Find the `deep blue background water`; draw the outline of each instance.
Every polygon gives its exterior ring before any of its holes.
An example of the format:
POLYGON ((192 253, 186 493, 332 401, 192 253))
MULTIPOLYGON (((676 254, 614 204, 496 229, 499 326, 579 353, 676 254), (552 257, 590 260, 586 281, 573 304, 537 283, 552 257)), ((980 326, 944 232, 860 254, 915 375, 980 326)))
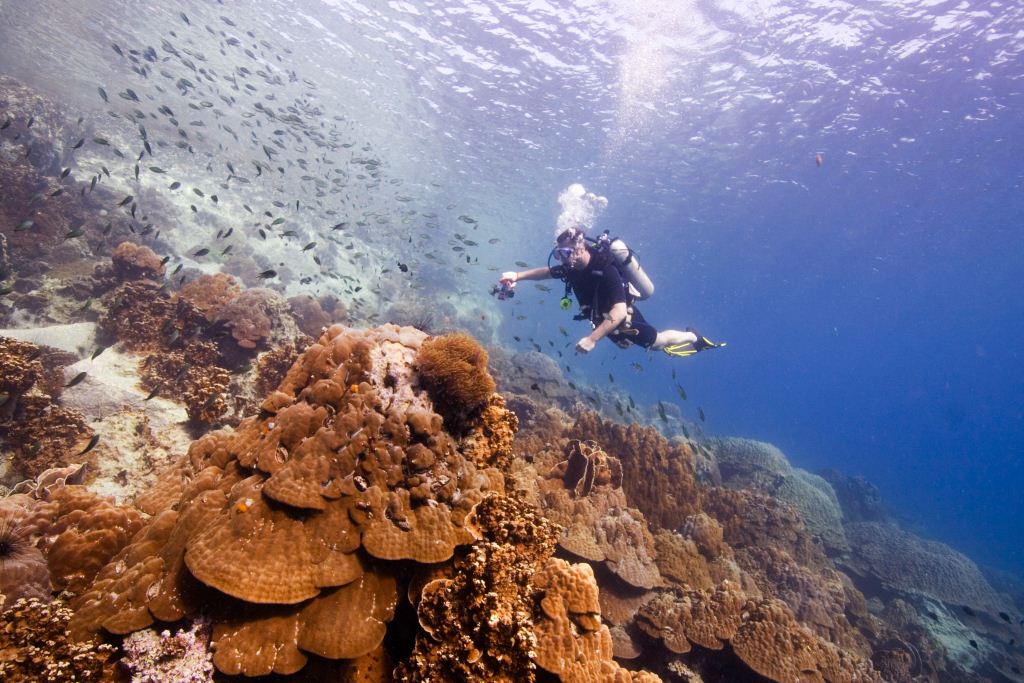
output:
POLYGON ((796 465, 812 470, 829 467, 864 476, 880 487, 887 502, 911 529, 954 545, 980 562, 1020 572, 1024 567, 1024 466, 1021 461, 1024 438, 1024 304, 1021 300, 1024 201, 1021 190, 1020 120, 949 132, 938 130, 902 153, 913 177, 876 162, 891 150, 860 145, 854 158, 827 154, 819 169, 810 154, 799 155, 804 168, 796 173, 808 190, 759 188, 743 199, 722 194, 719 215, 692 225, 686 200, 677 204, 677 214, 659 224, 632 221, 643 209, 611 205, 605 222, 641 243, 642 261, 659 286, 654 299, 642 308, 660 326, 694 324, 707 335, 728 340, 729 348, 683 362, 655 359, 657 371, 631 377, 633 386, 668 400, 676 399, 665 373, 674 364, 689 388, 690 402, 704 407, 709 432, 748 436, 776 443, 796 465))

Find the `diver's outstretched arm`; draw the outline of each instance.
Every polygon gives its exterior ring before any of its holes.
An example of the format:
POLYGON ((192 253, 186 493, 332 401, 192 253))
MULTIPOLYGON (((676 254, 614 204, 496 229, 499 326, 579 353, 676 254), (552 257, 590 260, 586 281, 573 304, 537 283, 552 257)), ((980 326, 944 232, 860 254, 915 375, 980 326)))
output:
POLYGON ((503 273, 501 277, 501 281, 508 281, 514 283, 520 280, 540 280, 552 278, 551 269, 548 267, 540 267, 520 272, 512 271, 503 273))

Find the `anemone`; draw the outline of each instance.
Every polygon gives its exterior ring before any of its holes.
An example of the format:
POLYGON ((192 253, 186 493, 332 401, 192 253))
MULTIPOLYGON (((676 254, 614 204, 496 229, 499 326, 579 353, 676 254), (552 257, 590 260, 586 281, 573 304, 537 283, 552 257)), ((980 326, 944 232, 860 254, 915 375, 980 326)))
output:
POLYGON ((25 512, 19 508, 0 509, 0 594, 6 597, 6 604, 10 604, 21 598, 32 598, 49 599, 51 590, 48 568, 42 553, 34 544, 33 529, 25 523, 25 512))

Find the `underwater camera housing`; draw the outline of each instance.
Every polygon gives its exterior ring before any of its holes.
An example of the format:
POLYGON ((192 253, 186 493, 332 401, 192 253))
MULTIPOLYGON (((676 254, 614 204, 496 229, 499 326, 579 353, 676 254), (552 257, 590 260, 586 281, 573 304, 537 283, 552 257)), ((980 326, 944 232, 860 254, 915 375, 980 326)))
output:
POLYGON ((502 281, 493 285, 490 291, 491 295, 496 297, 501 301, 514 298, 515 294, 513 283, 506 281, 502 281))

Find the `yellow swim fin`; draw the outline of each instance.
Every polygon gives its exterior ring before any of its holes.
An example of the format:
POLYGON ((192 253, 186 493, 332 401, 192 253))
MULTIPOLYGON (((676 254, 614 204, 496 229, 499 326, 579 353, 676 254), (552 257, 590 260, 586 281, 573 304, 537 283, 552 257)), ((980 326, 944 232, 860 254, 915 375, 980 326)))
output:
POLYGON ((665 353, 671 356, 682 357, 687 357, 695 354, 701 351, 712 348, 721 348, 727 345, 725 342, 714 342, 707 338, 695 332, 697 336, 697 341, 667 346, 662 349, 665 353))
POLYGON ((686 343, 684 344, 672 345, 664 347, 662 349, 667 355, 679 357, 687 357, 695 354, 698 352, 691 343, 686 343))

